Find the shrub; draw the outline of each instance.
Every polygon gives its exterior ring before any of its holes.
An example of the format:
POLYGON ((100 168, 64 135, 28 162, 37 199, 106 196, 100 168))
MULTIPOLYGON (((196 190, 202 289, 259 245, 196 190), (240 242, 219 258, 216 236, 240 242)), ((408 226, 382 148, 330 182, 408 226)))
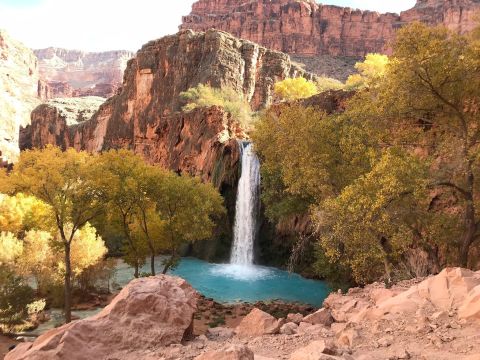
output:
POLYGON ((191 88, 187 91, 180 94, 181 97, 186 103, 182 110, 188 112, 200 107, 204 107, 219 106, 223 108, 232 115, 232 117, 245 127, 248 127, 252 121, 252 112, 250 107, 243 94, 231 88, 213 88, 208 85, 200 84, 197 87, 191 88))

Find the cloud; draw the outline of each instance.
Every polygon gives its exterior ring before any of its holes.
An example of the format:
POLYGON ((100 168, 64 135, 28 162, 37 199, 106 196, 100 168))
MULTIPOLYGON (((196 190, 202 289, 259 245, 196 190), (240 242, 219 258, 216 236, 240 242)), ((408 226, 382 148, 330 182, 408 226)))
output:
MULTIPOLYGON (((189 14, 193 0, 59 0, 0 0, 0 26, 8 31, 14 37, 32 48, 43 48, 51 46, 92 51, 100 51, 124 49, 131 50, 137 50, 146 42, 176 32, 181 21, 181 16, 189 14)), ((375 10, 380 12, 404 10, 414 5, 415 0, 324 0, 321 2, 358 8, 375 10)))

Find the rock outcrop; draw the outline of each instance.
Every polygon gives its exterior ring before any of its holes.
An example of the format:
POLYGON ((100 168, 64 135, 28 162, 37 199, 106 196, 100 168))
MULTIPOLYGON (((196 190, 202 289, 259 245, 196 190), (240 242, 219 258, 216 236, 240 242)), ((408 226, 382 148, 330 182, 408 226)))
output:
POLYGON ((244 94, 254 110, 263 108, 272 102, 273 87, 275 82, 290 76, 312 76, 293 64, 286 54, 268 50, 248 41, 239 40, 226 33, 211 30, 204 33, 185 31, 146 44, 128 64, 121 92, 105 102, 91 119, 68 129, 61 138, 43 137, 37 135, 42 132, 59 133, 44 129, 48 126, 59 127, 55 113, 46 114, 44 107, 38 110, 44 114, 35 113, 31 131, 21 142, 34 147, 41 147, 51 143, 64 147, 73 147, 93 152, 111 148, 124 147, 132 149, 153 163, 157 163, 178 172, 185 172, 201 176, 206 180, 223 180, 214 178, 226 173, 223 168, 232 168, 238 160, 236 138, 242 137, 241 130, 232 118, 220 108, 198 109, 188 113, 181 113, 180 93, 201 83, 208 84, 214 87, 230 87, 244 94))
MULTIPOLYGON (((356 57, 360 57, 372 52, 388 52, 389 44, 394 37, 395 30, 405 24, 414 21, 421 21, 431 24, 443 24, 454 31, 465 32, 471 30, 476 23, 474 19, 475 15, 480 9, 480 2, 476 0, 418 0, 415 7, 398 15, 391 13, 384 14, 330 5, 322 5, 313 0, 249 0, 240 2, 235 0, 200 0, 193 4, 191 14, 184 17, 180 29, 204 30, 213 28, 229 32, 238 37, 251 40, 269 48, 305 57, 316 57, 320 55, 356 57)), ((336 75, 339 69, 332 69, 331 73, 327 67, 314 65, 329 75, 336 75)), ((346 60, 345 64, 352 63, 346 60)))
POLYGON ((20 146, 22 149, 33 148, 32 144, 58 144, 65 148, 69 146, 73 140, 72 135, 77 126, 93 116, 105 99, 98 97, 84 97, 80 98, 58 98, 50 100, 36 107, 31 114, 31 124, 20 130, 21 134, 21 139, 20 146))
POLYGON ((198 295, 186 281, 180 278, 163 275, 159 276, 134 280, 120 292, 108 306, 97 315, 86 319, 76 321, 45 333, 32 343, 22 343, 14 350, 6 355, 6 360, 77 360, 96 359, 100 360, 113 359, 153 359, 152 355, 155 351, 171 344, 178 344, 190 333, 198 295))
POLYGON ((113 96, 121 85, 123 78, 123 74, 128 62, 135 54, 128 51, 115 51, 92 53, 74 50, 69 50, 51 47, 46 49, 36 50, 34 52, 39 61, 39 67, 40 75, 43 81, 40 93, 43 99, 47 99, 60 97, 97 96, 107 98, 113 96))
POLYGON ((37 94, 39 77, 36 57, 31 50, 12 38, 5 31, 0 31, 0 151, 4 157, 14 161, 19 152, 18 143, 20 126, 25 126, 30 123, 30 113, 38 104, 37 94))
POLYGON ((273 334, 278 333, 280 329, 283 324, 271 315, 257 308, 255 308, 244 318, 236 329, 236 333, 240 336, 259 336, 269 334, 273 334))

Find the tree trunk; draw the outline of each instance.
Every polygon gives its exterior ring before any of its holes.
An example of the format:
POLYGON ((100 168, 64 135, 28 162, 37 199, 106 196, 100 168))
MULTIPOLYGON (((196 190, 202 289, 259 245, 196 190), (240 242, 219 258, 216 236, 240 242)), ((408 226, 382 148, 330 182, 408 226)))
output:
POLYGON ((467 204, 465 216, 465 229, 464 234, 462 238, 459 259, 460 266, 467 268, 468 264, 469 253, 471 245, 474 241, 476 233, 475 212, 474 204, 472 199, 467 200, 467 204))
POLYGON ((165 275, 168 271, 172 265, 174 261, 174 259, 176 255, 176 251, 177 250, 173 249, 172 250, 171 256, 165 265, 163 270, 162 273, 163 274, 165 275))
POLYGON ((135 278, 139 278, 139 266, 138 259, 135 260, 134 269, 135 269, 134 276, 135 278))
POLYGON ((151 275, 154 276, 156 275, 155 270, 155 255, 153 252, 151 255, 151 275))
POLYGON ((459 259, 460 266, 467 268, 468 266, 468 257, 470 248, 475 239, 477 229, 476 222, 476 217, 474 199, 474 175, 472 169, 472 164, 469 160, 467 164, 466 180, 467 186, 467 190, 465 198, 466 202, 465 217, 465 227, 463 236, 461 242, 461 246, 460 250, 459 259))
POLYGON ((71 323, 71 247, 69 243, 65 241, 64 245, 65 249, 65 273, 64 296, 64 305, 65 319, 65 323, 71 323))

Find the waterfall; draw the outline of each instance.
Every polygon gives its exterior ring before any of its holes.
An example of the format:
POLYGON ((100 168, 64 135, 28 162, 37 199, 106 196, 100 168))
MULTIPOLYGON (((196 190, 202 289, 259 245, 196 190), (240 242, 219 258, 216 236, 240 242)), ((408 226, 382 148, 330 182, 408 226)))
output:
POLYGON ((253 150, 253 144, 246 142, 240 143, 241 151, 241 175, 238 186, 234 230, 234 241, 231 256, 231 263, 239 265, 252 265, 254 258, 254 244, 257 231, 257 219, 259 207, 260 171, 260 162, 253 150))

